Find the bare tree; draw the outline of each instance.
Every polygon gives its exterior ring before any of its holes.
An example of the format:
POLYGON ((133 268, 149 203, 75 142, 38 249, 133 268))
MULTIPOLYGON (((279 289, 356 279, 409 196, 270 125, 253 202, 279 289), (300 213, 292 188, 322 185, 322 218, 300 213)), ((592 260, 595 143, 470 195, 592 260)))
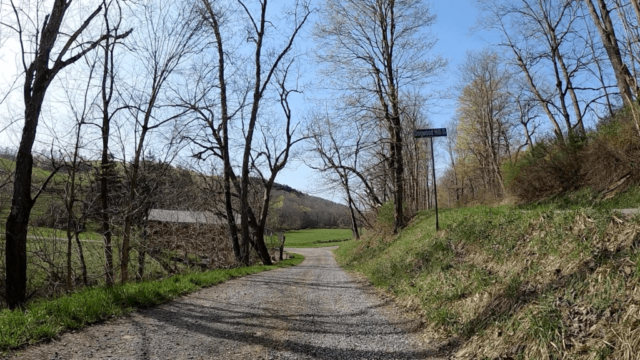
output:
POLYGON ((320 45, 319 59, 327 65, 327 74, 343 93, 362 93, 370 97, 362 105, 367 106, 374 101, 378 104, 373 108, 388 134, 388 165, 392 175, 394 210, 394 234, 405 226, 403 205, 404 195, 404 172, 403 145, 400 97, 401 90, 411 86, 420 86, 446 64, 441 58, 427 59, 427 54, 435 44, 431 35, 426 36, 426 30, 436 19, 422 1, 412 0, 393 1, 389 0, 346 1, 328 0, 321 12, 321 19, 317 24, 314 34, 320 45))
POLYGON ((367 141, 367 132, 364 131, 363 122, 356 120, 347 126, 346 119, 334 118, 332 114, 322 114, 315 117, 308 130, 311 141, 310 152, 316 155, 310 158, 316 161, 304 161, 308 166, 326 175, 329 182, 338 185, 344 193, 348 206, 353 237, 359 240, 360 234, 357 215, 359 211, 354 195, 357 187, 356 183, 359 179, 366 190, 374 206, 382 205, 374 190, 360 169, 360 156, 370 144, 367 141))
MULTIPOLYGON (((77 28, 70 31, 63 31, 62 26, 71 2, 63 0, 54 0, 50 11, 41 23, 37 14, 30 13, 30 9, 22 9, 13 1, 9 1, 15 17, 15 24, 2 23, 17 32, 22 54, 21 62, 25 76, 23 88, 24 112, 24 124, 16 162, 12 207, 6 226, 7 290, 6 300, 10 308, 22 307, 26 300, 26 242, 28 222, 33 205, 37 199, 38 193, 32 199, 31 192, 33 159, 31 150, 36 137, 38 122, 48 87, 59 72, 64 68, 76 62, 109 38, 113 38, 114 34, 106 33, 90 41, 82 41, 82 35, 102 10, 102 6, 97 7, 77 28), (29 29, 30 25, 36 28, 29 29)), ((128 36, 130 32, 115 36, 120 39, 128 36)))
MULTIPOLYGON (((253 225, 253 238, 259 254, 263 261, 270 255, 264 244, 264 233, 270 207, 271 193, 277 176, 286 166, 291 154, 293 146, 307 137, 295 135, 297 127, 293 122, 293 114, 290 105, 290 95, 299 91, 295 89, 291 89, 286 78, 292 73, 291 69, 295 62, 296 58, 289 58, 283 65, 274 72, 274 76, 285 124, 277 123, 270 124, 264 121, 260 125, 261 145, 256 153, 253 148, 250 155, 251 161, 251 168, 258 174, 262 184, 262 197, 261 202, 257 208, 259 209, 257 223, 253 225), (284 133, 281 129, 284 124, 284 133), (284 142, 282 140, 284 134, 284 142)), ((285 242, 283 237, 282 246, 285 242)))
POLYGON ((407 205, 407 210, 413 214, 420 210, 431 208, 433 198, 430 171, 432 154, 430 149, 425 142, 414 137, 415 131, 419 129, 430 128, 431 126, 428 120, 426 112, 426 105, 428 100, 416 92, 402 95, 402 120, 405 142, 404 154, 405 166, 407 175, 405 179, 407 186, 407 190, 405 193, 405 202, 407 205))
MULTIPOLYGON (((193 2, 170 3, 147 2, 140 5, 134 10, 138 16, 139 26, 132 43, 137 50, 134 55, 141 66, 135 69, 141 77, 133 76, 132 78, 141 82, 126 88, 125 101, 131 122, 127 124, 120 130, 123 135, 133 131, 135 142, 131 160, 127 160, 127 138, 122 138, 124 168, 128 179, 128 193, 124 206, 125 216, 121 251, 120 274, 122 283, 129 279, 129 269, 132 227, 135 225, 133 220, 138 210, 135 206, 140 168, 147 142, 153 131, 171 123, 176 124, 187 111, 182 110, 174 111, 173 101, 168 93, 170 80, 176 71, 197 48, 198 44, 197 38, 199 25, 194 13, 193 2)), ((176 126, 169 133, 177 136, 176 126)), ((174 141, 168 144, 175 145, 174 141)))
POLYGON ((510 157, 511 137, 511 124, 514 108, 508 87, 512 77, 500 60, 496 53, 485 51, 475 54, 470 52, 461 68, 462 78, 462 86, 458 101, 457 113, 458 119, 458 135, 457 146, 465 148, 473 154, 477 160, 479 167, 488 190, 492 192, 496 198, 500 198, 504 192, 504 182, 501 169, 501 165, 504 159, 510 157))
POLYGON ((312 11, 305 1, 295 3, 292 10, 287 14, 292 27, 288 35, 281 35, 282 43, 271 48, 266 47, 277 39, 267 36, 267 30, 272 30, 273 25, 267 18, 268 1, 264 0, 251 4, 238 0, 238 12, 222 8, 222 4, 202 0, 202 16, 212 32, 214 50, 217 60, 214 72, 217 76, 213 83, 205 84, 203 88, 205 95, 184 101, 197 115, 204 127, 202 133, 191 138, 198 148, 195 157, 204 158, 214 156, 222 160, 225 209, 229 233, 237 261, 246 264, 249 260, 250 245, 254 246, 264 264, 271 264, 271 260, 265 245, 263 237, 268 211, 269 195, 278 172, 286 165, 292 145, 297 141, 293 139, 294 128, 288 100, 291 91, 287 79, 293 60, 291 53, 296 39, 312 11), (233 15, 246 21, 246 37, 251 45, 247 52, 252 54, 253 59, 247 59, 250 64, 249 87, 245 88, 240 87, 235 92, 231 87, 241 68, 227 69, 235 64, 227 61, 228 55, 225 45, 231 40, 224 27, 233 15), (263 132, 262 149, 258 150, 259 144, 254 139, 259 122, 261 105, 274 82, 285 121, 280 126, 285 129, 284 140, 279 150, 267 147, 268 140, 263 132), (237 175, 231 161, 234 149, 230 143, 232 139, 233 121, 240 121, 242 141, 237 145, 241 152, 240 175, 237 175), (253 209, 249 201, 252 172, 259 175, 264 191, 260 207, 253 209), (236 219, 232 199, 235 195, 239 198, 240 210, 240 229, 236 228, 236 219), (213 104, 207 98, 215 88, 219 90, 219 96, 213 104), (264 174, 257 162, 261 158, 266 160, 268 175, 264 174), (234 106, 232 95, 238 99, 234 106), (248 109, 248 116, 243 112, 248 109))
POLYGON ((579 92, 588 93, 601 90, 590 86, 577 85, 583 81, 579 78, 591 63, 592 54, 585 52, 579 44, 583 41, 579 33, 581 31, 579 6, 576 2, 567 0, 543 0, 487 1, 481 0, 484 9, 489 15, 486 20, 486 26, 500 31, 504 37, 502 43, 513 55, 516 64, 524 74, 528 83, 554 128, 554 132, 559 141, 565 142, 564 130, 569 135, 585 136, 584 117, 588 107, 597 100, 580 97, 579 92))
POLYGON ((540 105, 535 98, 535 96, 528 90, 528 86, 523 79, 520 79, 515 75, 510 82, 512 87, 509 90, 509 96, 511 97, 515 107, 515 115, 518 119, 518 123, 522 126, 523 133, 525 137, 525 140, 516 152, 515 159, 516 161, 521 150, 526 147, 532 147, 535 143, 534 138, 539 125, 538 119, 540 116, 540 105))
POLYGON ((82 277, 84 285, 88 285, 88 278, 87 269, 82 246, 79 236, 80 232, 83 231, 83 216, 77 211, 79 200, 79 188, 81 184, 78 180, 78 174, 82 167, 87 167, 88 165, 82 158, 80 152, 83 147, 83 137, 84 125, 86 125, 93 101, 90 97, 91 95, 90 89, 96 63, 88 62, 89 72, 82 96, 82 100, 76 105, 72 90, 65 87, 68 103, 71 108, 71 112, 75 120, 71 144, 72 148, 71 152, 61 153, 62 167, 67 171, 66 182, 64 189, 64 204, 66 211, 67 220, 66 229, 67 243, 66 260, 66 285, 67 291, 73 290, 72 269, 72 245, 75 237, 82 270, 82 277))
POLYGON ((450 165, 446 171, 443 180, 449 193, 448 198, 449 202, 449 206, 454 206, 459 205, 464 194, 464 184, 463 179, 459 179, 459 175, 457 165, 457 156, 458 156, 456 148, 457 138, 457 127, 458 123, 456 118, 452 118, 447 124, 448 131, 445 144, 447 153, 449 157, 450 165), (455 202, 450 202, 453 197, 455 202), (454 196, 450 193, 456 194, 454 196))
POLYGON ((638 67, 640 63, 640 48, 639 44, 640 34, 638 27, 640 23, 640 4, 635 0, 626 1, 622 0, 614 0, 614 6, 610 7, 604 0, 596 0, 598 7, 597 11, 591 0, 583 1, 587 6, 594 24, 600 35, 602 44, 606 51, 610 64, 615 76, 618 89, 623 102, 630 110, 634 120, 637 133, 640 135, 640 114, 637 108, 637 101, 640 91, 640 87, 638 83, 638 67), (615 9, 618 15, 619 25, 615 25, 611 15, 611 7, 615 9))
POLYGON ((611 77, 608 69, 610 68, 607 64, 607 55, 603 45, 598 40, 597 30, 591 25, 587 16, 583 16, 584 28, 583 40, 585 44, 585 50, 590 52, 592 55, 593 66, 587 69, 601 86, 601 90, 604 101, 604 106, 606 110, 606 114, 598 116, 601 117, 611 116, 615 114, 616 110, 618 95, 615 90, 616 86, 611 83, 611 77))
POLYGON ((619 41, 616 35, 616 30, 610 15, 611 11, 604 0, 596 0, 598 8, 597 10, 592 0, 584 0, 590 15, 597 30, 600 35, 601 42, 605 49, 616 79, 620 95, 625 105, 631 105, 638 92, 638 87, 628 68, 624 62, 619 45, 619 41))
POLYGON ((98 125, 101 133, 101 155, 99 180, 100 178, 100 198, 101 232, 103 237, 105 262, 105 281, 108 287, 114 283, 114 275, 111 222, 111 211, 109 207, 110 179, 114 179, 114 164, 111 160, 109 142, 111 134, 111 124, 114 117, 122 107, 113 109, 116 81, 116 64, 115 59, 117 50, 121 44, 118 40, 118 36, 122 20, 122 9, 119 1, 109 1, 103 0, 103 5, 107 10, 103 15, 105 31, 109 33, 113 32, 116 36, 115 38, 108 38, 101 47, 102 67, 100 86, 100 94, 99 109, 101 121, 98 125), (115 15, 115 21, 110 17, 111 13, 115 15), (116 11, 108 11, 113 7, 116 11))

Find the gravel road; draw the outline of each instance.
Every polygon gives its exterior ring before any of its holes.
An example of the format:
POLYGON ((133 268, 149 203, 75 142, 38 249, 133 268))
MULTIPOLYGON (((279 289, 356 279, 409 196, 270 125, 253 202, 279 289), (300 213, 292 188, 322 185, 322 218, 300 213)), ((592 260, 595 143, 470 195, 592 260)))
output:
POLYGON ((304 263, 294 267, 265 272, 237 279, 193 293, 180 299, 152 309, 138 311, 128 316, 90 327, 78 332, 64 334, 56 341, 26 348, 16 355, 17 359, 182 359, 433 359, 437 353, 419 340, 416 321, 407 318, 397 311, 390 301, 382 299, 368 286, 356 280, 338 267, 329 248, 287 250, 306 256, 304 263))

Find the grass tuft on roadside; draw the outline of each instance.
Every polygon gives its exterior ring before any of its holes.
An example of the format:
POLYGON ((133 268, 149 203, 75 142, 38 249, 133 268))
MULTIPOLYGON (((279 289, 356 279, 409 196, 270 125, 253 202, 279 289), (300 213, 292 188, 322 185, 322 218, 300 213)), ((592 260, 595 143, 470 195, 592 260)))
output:
POLYGON ((222 269, 177 275, 162 280, 128 283, 109 288, 103 287, 86 288, 78 292, 52 300, 42 300, 28 304, 25 311, 12 311, 7 309, 0 311, 0 350, 5 351, 31 343, 54 338, 63 331, 78 329, 86 325, 129 313, 137 308, 145 308, 161 304, 205 287, 221 283, 230 279, 273 269, 299 265, 305 258, 301 255, 295 254, 292 259, 285 260, 270 266, 259 265, 232 269, 222 269))
POLYGON ((610 210, 621 205, 637 208, 640 203, 640 190, 633 188, 610 200, 594 202, 585 207, 585 194, 571 194, 534 205, 444 209, 440 215, 441 232, 435 233, 435 214, 431 211, 421 212, 401 234, 395 237, 384 237, 370 232, 364 240, 344 242, 336 252, 337 259, 345 268, 365 274, 374 285, 393 293, 406 308, 421 314, 429 330, 437 336, 451 341, 456 358, 559 359, 563 358, 594 359, 605 357, 624 359, 630 354, 640 352, 637 329, 640 323, 640 215, 626 218, 610 210))

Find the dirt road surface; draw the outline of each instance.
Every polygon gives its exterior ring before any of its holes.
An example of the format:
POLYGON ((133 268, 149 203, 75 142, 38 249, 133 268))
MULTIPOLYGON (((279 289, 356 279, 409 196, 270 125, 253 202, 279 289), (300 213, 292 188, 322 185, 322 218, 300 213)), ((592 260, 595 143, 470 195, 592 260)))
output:
POLYGON ((200 359, 433 359, 437 354, 417 337, 417 323, 399 313, 389 301, 382 300, 369 286, 363 285, 338 267, 329 247, 312 249, 288 249, 307 257, 303 263, 294 267, 265 272, 237 279, 193 293, 180 299, 152 309, 138 311, 128 316, 92 326, 74 333, 66 333, 55 341, 25 348, 15 355, 17 359, 132 359, 139 360, 200 359))

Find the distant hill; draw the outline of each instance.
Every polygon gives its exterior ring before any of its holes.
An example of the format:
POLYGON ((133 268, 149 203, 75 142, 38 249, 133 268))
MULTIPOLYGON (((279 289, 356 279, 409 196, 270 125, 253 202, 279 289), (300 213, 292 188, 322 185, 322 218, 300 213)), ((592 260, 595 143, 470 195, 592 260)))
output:
MULTIPOLYGON (((152 207, 175 210, 190 210, 206 208, 212 199, 211 194, 204 196, 201 185, 205 177, 193 171, 172 166, 167 169, 161 165, 153 162, 145 162, 143 166, 142 177, 138 180, 140 189, 139 199, 152 202, 152 207)), ((304 193, 287 185, 275 183, 271 195, 272 203, 280 201, 279 206, 271 208, 271 216, 277 218, 278 226, 288 229, 317 228, 349 228, 348 208, 344 205, 304 193)), ((47 218, 53 209, 63 209, 62 200, 64 190, 65 168, 61 168, 59 172, 40 198, 32 214, 32 222, 41 225, 41 217, 47 218)), ((5 221, 11 197, 9 182, 13 179, 10 176, 15 166, 11 149, 0 148, 0 221, 5 221)), ((91 185, 94 173, 91 169, 98 163, 86 162, 81 170, 85 175, 86 180, 79 196, 96 207, 98 202, 90 200, 97 198, 96 187, 91 185)), ((34 184, 40 184, 49 176, 51 169, 51 161, 42 156, 37 156, 34 162, 34 184)), ((114 180, 113 186, 117 193, 113 195, 114 201, 118 200, 127 181, 123 175, 114 180)), ((256 197, 261 198, 260 190, 256 197)), ((255 179, 255 185, 261 182, 255 179)))
POLYGON ((282 200, 282 207, 274 210, 277 214, 281 225, 286 228, 294 229, 307 228, 331 228, 335 227, 344 228, 349 228, 348 208, 344 205, 315 196, 309 195, 302 192, 287 185, 275 183, 272 192, 272 202, 278 203, 278 199, 282 200))

